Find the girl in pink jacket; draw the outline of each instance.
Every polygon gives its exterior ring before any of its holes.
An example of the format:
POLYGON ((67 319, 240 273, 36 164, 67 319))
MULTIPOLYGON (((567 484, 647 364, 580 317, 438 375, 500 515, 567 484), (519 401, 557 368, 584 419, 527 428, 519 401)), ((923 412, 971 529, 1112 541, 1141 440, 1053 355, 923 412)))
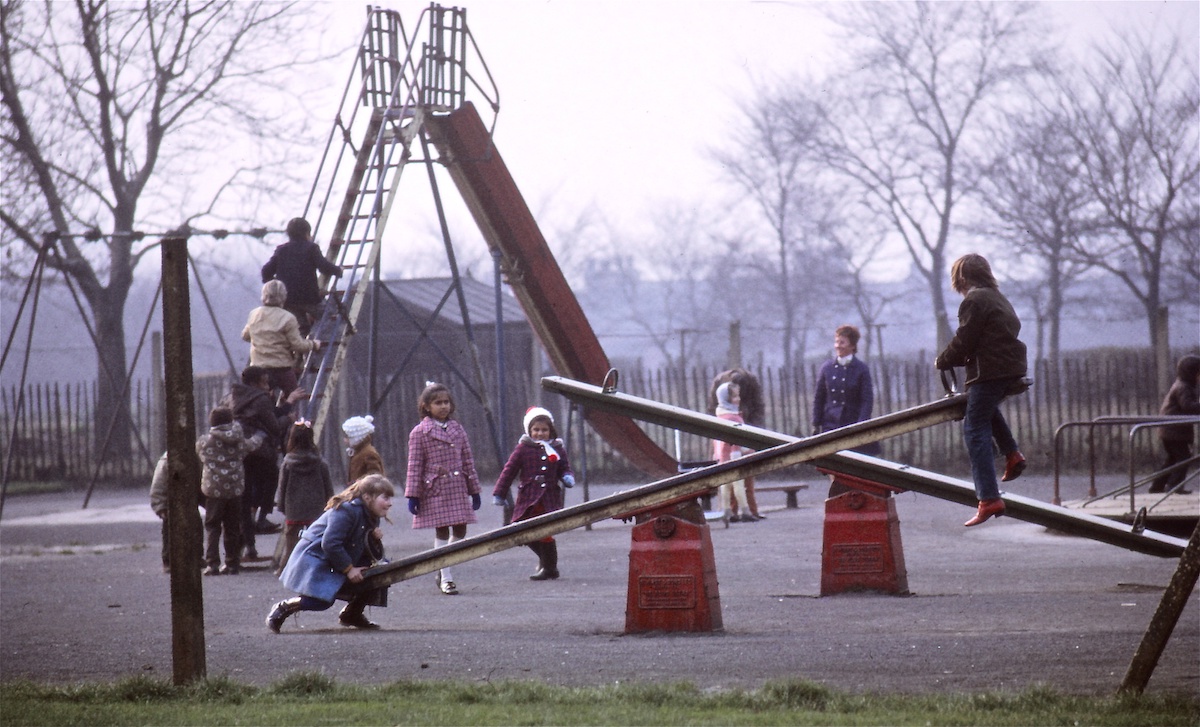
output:
MULTIPOLYGON (((430 382, 419 396, 418 411, 423 420, 409 434, 408 457, 405 493, 415 529, 435 528, 435 549, 466 538, 467 524, 478 522, 475 513, 481 505, 481 490, 467 434, 460 423, 451 418, 455 407, 446 385, 430 382)), ((449 568, 442 568, 438 574, 437 581, 440 592, 449 595, 458 595, 458 589, 449 568)))

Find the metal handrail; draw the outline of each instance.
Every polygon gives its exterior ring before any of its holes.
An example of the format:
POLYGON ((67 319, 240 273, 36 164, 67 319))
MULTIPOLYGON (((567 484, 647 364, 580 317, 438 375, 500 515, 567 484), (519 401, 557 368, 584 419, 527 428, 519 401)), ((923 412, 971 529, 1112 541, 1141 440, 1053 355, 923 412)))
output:
POLYGON ((1163 472, 1158 471, 1139 482, 1135 476, 1134 443, 1136 434, 1144 429, 1181 424, 1200 424, 1200 416, 1156 415, 1103 415, 1090 420, 1066 422, 1056 429, 1054 437, 1054 467, 1053 504, 1061 506, 1060 482, 1063 436, 1067 430, 1074 428, 1087 428, 1089 469, 1089 487, 1087 504, 1128 490, 1130 495, 1130 512, 1136 512, 1135 489, 1163 472), (1097 494, 1094 434, 1096 428, 1101 426, 1130 426, 1129 441, 1129 484, 1102 496, 1097 494))

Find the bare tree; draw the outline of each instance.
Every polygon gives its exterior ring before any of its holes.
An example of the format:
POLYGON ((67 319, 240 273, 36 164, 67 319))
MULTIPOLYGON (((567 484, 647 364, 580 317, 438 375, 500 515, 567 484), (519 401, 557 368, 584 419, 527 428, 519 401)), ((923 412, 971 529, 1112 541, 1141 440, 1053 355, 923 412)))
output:
POLYGON ((828 164, 860 185, 878 214, 888 219, 929 288, 939 347, 951 338, 944 293, 947 280, 948 248, 957 205, 978 185, 986 145, 984 119, 998 108, 1009 85, 1026 74, 1031 64, 1031 6, 1026 3, 975 3, 891 2, 836 5, 830 17, 846 30, 845 43, 852 50, 846 65, 850 69, 829 81, 822 96, 827 120, 822 145, 828 164))
MULTIPOLYGON (((1200 78, 1194 56, 1183 51, 1178 36, 1166 41, 1129 31, 1110 44, 1096 46, 1096 64, 1085 70, 1081 84, 1064 89, 1070 121, 1062 130, 1073 141, 1087 188, 1096 202, 1095 234, 1088 236, 1076 250, 1084 260, 1115 275, 1133 294, 1145 312, 1152 348, 1160 351, 1159 331, 1155 323, 1164 301, 1165 266, 1172 258, 1186 262, 1189 240, 1195 241, 1197 220, 1195 200, 1200 194, 1200 78)), ((1161 371, 1169 362, 1159 362, 1161 371)))
POLYGON ((1082 178, 1081 163, 1063 129, 1067 122, 1063 116, 1045 108, 1028 108, 1007 118, 1008 133, 982 180, 979 197, 991 216, 981 227, 981 231, 1006 242, 1017 257, 1032 261, 1035 272, 1023 278, 1030 285, 1020 286, 1037 314, 1037 357, 1059 362, 1062 317, 1068 289, 1090 266, 1073 254, 1089 228, 1088 211, 1093 199, 1082 178))
POLYGON ((732 260, 730 270, 750 269, 760 284, 747 286, 747 291, 763 293, 769 310, 777 311, 782 325, 783 366, 790 369, 799 346, 802 358, 806 324, 810 317, 805 308, 827 303, 811 294, 817 281, 827 282, 828 240, 820 233, 820 219, 829 202, 813 179, 816 173, 812 144, 821 121, 817 108, 792 84, 776 89, 760 89, 753 100, 741 105, 742 130, 736 136, 733 148, 713 151, 711 155, 756 210, 759 222, 769 231, 769 255, 755 254, 753 241, 758 237, 751 226, 736 234, 745 244, 735 247, 728 238, 725 246, 739 248, 740 260, 732 260))
POLYGON ((288 86, 314 56, 314 45, 303 41, 313 20, 302 16, 303 5, 277 2, 168 2, 114 3, 92 0, 41 3, 4 0, 0 20, 0 89, 3 93, 4 207, 0 212, 5 276, 10 280, 27 274, 32 256, 47 248, 47 266, 65 276, 80 292, 92 314, 99 373, 98 432, 113 426, 113 453, 127 451, 129 440, 129 400, 119 395, 126 368, 124 309, 136 267, 159 243, 138 230, 165 231, 204 218, 211 221, 248 219, 264 196, 297 189, 286 182, 291 143, 303 143, 307 116, 288 86))

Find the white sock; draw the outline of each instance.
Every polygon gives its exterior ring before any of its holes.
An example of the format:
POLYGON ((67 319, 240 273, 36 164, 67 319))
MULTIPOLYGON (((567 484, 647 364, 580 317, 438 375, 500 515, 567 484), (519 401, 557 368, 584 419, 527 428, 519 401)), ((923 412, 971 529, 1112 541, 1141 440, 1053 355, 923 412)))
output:
MULTIPOLYGON (((440 571, 441 582, 453 581, 453 577, 449 568, 442 568, 440 571)), ((445 539, 435 538, 435 548, 440 548, 445 546, 450 542, 454 542, 453 539, 445 539)))
MULTIPOLYGON (((454 581, 449 568, 443 568, 441 570, 443 582, 448 581, 454 581)), ((444 543, 452 544, 458 542, 464 538, 452 536, 444 543)))
MULTIPOLYGON (((453 580, 451 574, 448 568, 443 568, 440 572, 441 581, 444 582, 453 580)), ((447 545, 449 541, 445 539, 435 538, 435 542, 434 545, 435 549, 443 547, 447 545)))

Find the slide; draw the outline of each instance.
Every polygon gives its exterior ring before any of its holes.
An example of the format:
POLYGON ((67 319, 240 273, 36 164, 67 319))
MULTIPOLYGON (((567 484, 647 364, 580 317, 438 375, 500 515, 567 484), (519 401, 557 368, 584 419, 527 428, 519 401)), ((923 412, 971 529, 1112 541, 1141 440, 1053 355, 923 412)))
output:
MULTIPOLYGON (((450 114, 430 116, 424 125, 490 248, 501 252, 510 284, 558 374, 581 381, 601 383, 611 365, 514 181, 473 104, 468 102, 450 114)), ((637 468, 655 478, 677 473, 676 460, 649 438, 632 419, 604 411, 586 410, 586 418, 593 428, 637 468)))

